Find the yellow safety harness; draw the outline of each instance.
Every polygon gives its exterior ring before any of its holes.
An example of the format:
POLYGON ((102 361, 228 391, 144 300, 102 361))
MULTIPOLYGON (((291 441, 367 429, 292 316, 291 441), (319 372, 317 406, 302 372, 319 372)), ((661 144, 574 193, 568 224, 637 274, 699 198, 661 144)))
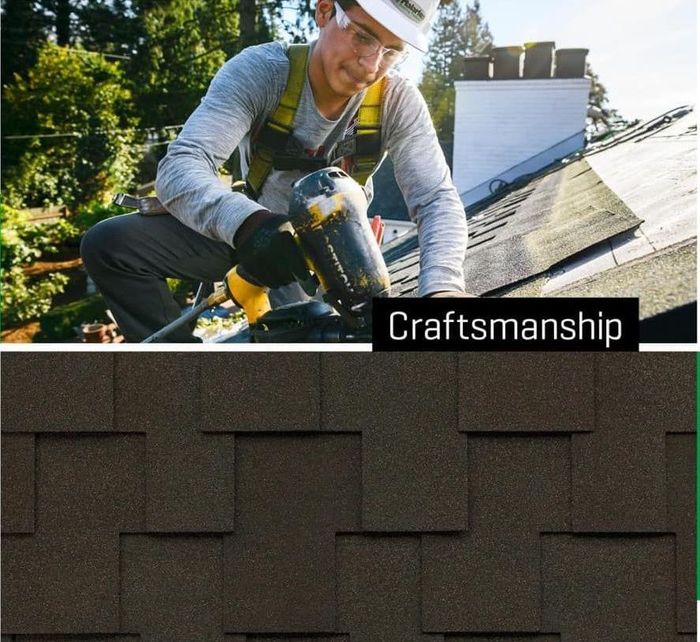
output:
POLYGON ((284 170, 296 169, 312 171, 333 164, 339 164, 359 183, 364 184, 380 160, 381 142, 381 111, 384 77, 369 87, 358 110, 354 135, 346 138, 337 145, 332 159, 310 159, 303 156, 302 145, 293 137, 293 125, 304 85, 310 45, 299 44, 288 47, 289 69, 287 84, 277 107, 252 140, 252 156, 246 180, 246 190, 253 199, 259 197, 263 186, 273 168, 284 170))

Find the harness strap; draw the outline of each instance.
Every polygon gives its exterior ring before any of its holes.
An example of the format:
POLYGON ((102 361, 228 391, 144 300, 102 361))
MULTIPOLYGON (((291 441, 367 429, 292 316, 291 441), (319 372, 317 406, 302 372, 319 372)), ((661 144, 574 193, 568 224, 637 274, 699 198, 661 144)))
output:
POLYGON ((292 131, 292 127, 303 90, 309 46, 304 44, 289 45, 288 53, 289 61, 289 69, 287 83, 285 90, 276 109, 267 120, 254 144, 254 149, 246 181, 251 194, 258 197, 267 178, 273 166, 273 157, 276 150, 285 148, 288 139, 292 131))
MULTIPOLYGON (((288 153, 293 146, 293 125, 303 89, 310 46, 303 44, 295 44, 288 47, 289 67, 287 85, 276 109, 268 118, 252 141, 252 156, 246 180, 246 190, 252 198, 258 198, 272 169, 298 169, 304 171, 313 171, 329 165, 325 159, 308 159, 288 153)), ((364 184, 380 160, 381 140, 381 113, 384 77, 368 88, 357 114, 355 136, 345 144, 338 145, 343 151, 340 158, 345 157, 342 167, 360 184, 364 184)))
POLYGON ((359 109, 356 124, 355 148, 350 167, 350 174, 359 184, 364 184, 369 176, 375 168, 379 160, 381 145, 382 100, 385 78, 382 78, 368 88, 362 103, 359 109))

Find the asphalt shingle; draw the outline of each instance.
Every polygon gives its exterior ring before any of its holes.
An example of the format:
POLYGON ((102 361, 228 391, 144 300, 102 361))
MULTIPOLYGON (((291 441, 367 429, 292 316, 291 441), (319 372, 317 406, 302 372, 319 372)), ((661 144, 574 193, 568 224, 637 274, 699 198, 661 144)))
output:
POLYGON ((668 529, 675 534, 676 570, 676 605, 677 631, 689 633, 694 632, 696 624, 695 587, 696 565, 695 536, 693 526, 696 499, 695 495, 696 483, 695 475, 696 447, 696 436, 688 434, 668 434, 666 440, 667 498, 668 504, 668 529))
POLYGON ((647 642, 667 642, 675 629, 674 578, 674 537, 669 535, 608 537, 552 534, 542 537, 542 579, 543 593, 542 630, 546 632, 561 632, 562 642, 589 642, 593 640, 643 640, 647 642))
MULTIPOLYGON (((222 536, 196 535, 173 536, 159 535, 124 535, 121 539, 121 627, 128 631, 138 631, 143 642, 188 642, 194 640, 206 640, 210 642, 229 642, 232 638, 224 634, 221 619, 222 597, 222 536)), ((238 636, 239 642, 245 642, 245 636, 238 636)))
POLYGON ((591 431, 594 427, 594 377, 595 355, 583 353, 506 353, 495 359, 493 353, 464 353, 459 355, 459 429, 468 432, 496 431, 519 432, 566 432, 591 431))
POLYGON ((224 625, 227 632, 276 633, 335 633, 335 532, 360 530, 360 437, 353 435, 247 435, 238 438, 236 456, 236 534, 224 536, 224 625))
POLYGON ((462 497, 467 471, 465 437, 457 432, 455 387, 441 384, 456 378, 456 355, 435 353, 407 354, 401 353, 322 355, 322 430, 362 431, 363 529, 377 531, 463 530, 466 526, 466 504, 462 497))
POLYGON ((2 533, 30 533, 34 531, 34 511, 35 495, 34 490, 35 478, 35 438, 34 434, 4 433, 2 439, 2 533))
POLYGON ((425 630, 455 632, 469 631, 490 632, 511 631, 538 632, 540 616, 540 533, 544 531, 566 531, 570 529, 569 436, 537 436, 469 437, 470 507, 468 532, 455 535, 424 535, 422 539, 423 595, 422 615, 425 630))
POLYGON ((202 401, 201 420, 202 430, 218 432, 253 431, 319 431, 319 355, 315 353, 261 353, 213 353, 200 356, 202 401))
POLYGON ((112 388, 113 380, 113 354, 85 353, 22 353, 3 353, 2 398, 13 400, 3 411, 3 430, 19 432, 95 432, 112 430, 113 404, 112 388))
POLYGON ((146 481, 148 491, 146 509, 147 529, 158 532, 224 532, 234 530, 234 435, 201 433, 200 356, 192 353, 178 354, 115 354, 115 430, 137 430, 146 432, 146 481))
POLYGON ((358 642, 368 640, 399 640, 407 642, 442 642, 443 636, 423 633, 420 615, 420 540, 415 536, 374 537, 345 535, 338 537, 336 542, 338 574, 338 628, 342 631, 349 631, 349 642, 358 642))
MULTIPOLYGON (((92 412, 105 432, 88 432, 87 408, 75 409, 53 389, 58 411, 78 420, 78 431, 59 416, 46 432, 46 409, 31 416, 11 406, 25 404, 30 393, 16 384, 4 389, 3 408, 22 429, 3 433, 3 529, 2 565, 2 642, 111 642, 209 640, 216 642, 467 642, 691 641, 695 639, 695 356, 691 354, 374 354, 274 355, 119 354, 90 353, 90 372, 108 372, 107 408, 92 412), (204 416, 202 392, 212 406, 204 416)), ((63 355, 62 388, 73 390, 85 354, 63 355)), ((15 362, 2 359, 3 381, 17 371, 15 362)))
MULTIPOLYGON (((638 226, 642 222, 605 184, 585 160, 581 159, 559 168, 500 199, 479 204, 467 212, 470 238, 464 265, 466 290, 471 293, 481 295, 494 292, 547 271, 550 267, 594 245, 638 226)), ((393 285, 395 281, 404 295, 413 293, 417 287, 418 265, 407 270, 402 260, 416 254, 408 238, 386 248, 385 255, 393 285)))
POLYGON ((31 535, 5 535, 3 545, 2 601, 3 631, 15 633, 120 633, 119 614, 120 577, 119 560, 119 533, 143 529, 144 482, 143 477, 143 438, 136 435, 64 436, 45 435, 37 439, 37 515, 35 532, 31 535))
POLYGON ((572 435, 573 527, 577 532, 642 532, 665 531, 667 522, 666 504, 665 432, 693 431, 695 422, 694 381, 695 364, 693 354, 644 353, 635 355, 609 354, 597 360, 596 396, 597 404, 595 433, 572 435))

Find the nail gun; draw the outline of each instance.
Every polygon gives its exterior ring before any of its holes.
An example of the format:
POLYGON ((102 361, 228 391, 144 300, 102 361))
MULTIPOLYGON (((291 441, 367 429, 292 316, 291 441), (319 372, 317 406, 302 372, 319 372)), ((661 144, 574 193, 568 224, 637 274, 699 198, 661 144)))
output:
POLYGON ((289 216, 298 242, 309 268, 322 287, 324 302, 312 300, 271 309, 267 288, 257 283, 239 266, 232 268, 224 277, 223 286, 175 321, 147 338, 144 342, 159 342, 176 328, 189 323, 205 310, 231 299, 243 309, 249 322, 251 340, 255 342, 320 342, 371 341, 371 309, 373 297, 390 297, 390 279, 378 242, 379 232, 373 229, 367 216, 368 197, 364 189, 342 170, 330 167, 312 173, 294 184, 289 207, 289 216))

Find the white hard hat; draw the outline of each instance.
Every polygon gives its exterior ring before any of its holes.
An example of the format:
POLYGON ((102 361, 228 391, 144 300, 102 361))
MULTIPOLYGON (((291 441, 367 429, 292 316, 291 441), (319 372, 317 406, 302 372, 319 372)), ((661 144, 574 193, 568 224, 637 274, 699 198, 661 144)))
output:
POLYGON ((428 50, 429 33, 432 20, 440 0, 356 0, 363 10, 383 26, 399 38, 424 53, 428 50))

